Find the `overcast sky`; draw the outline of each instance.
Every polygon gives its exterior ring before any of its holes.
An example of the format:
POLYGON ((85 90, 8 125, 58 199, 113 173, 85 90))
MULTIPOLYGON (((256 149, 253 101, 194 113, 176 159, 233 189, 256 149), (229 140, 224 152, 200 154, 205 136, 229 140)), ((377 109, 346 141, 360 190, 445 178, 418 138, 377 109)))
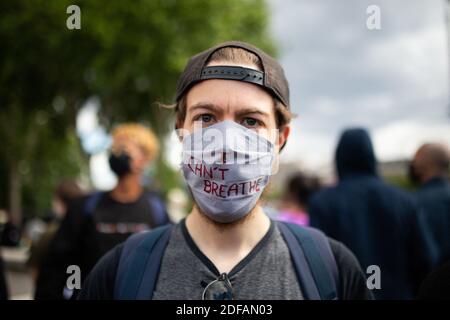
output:
POLYGON ((331 165, 336 142, 342 129, 349 126, 363 126, 369 128, 375 143, 376 153, 381 160, 390 160, 410 156, 423 141, 438 140, 450 143, 450 121, 447 37, 445 19, 445 0, 370 1, 354 0, 337 1, 333 0, 270 0, 271 16, 271 30, 279 50, 279 57, 287 75, 290 84, 292 110, 299 115, 293 124, 293 134, 282 157, 284 161, 299 161, 305 166, 312 169, 331 165), (369 15, 365 11, 369 5, 376 5, 380 8, 381 30, 369 30, 365 24, 369 15))
MULTIPOLYGON (((444 0, 399 0, 393 1, 337 0, 268 0, 271 12, 271 32, 279 50, 279 58, 285 70, 290 84, 292 110, 299 115, 292 124, 293 132, 282 155, 282 161, 295 163, 318 173, 331 171, 334 151, 340 131, 349 126, 363 126, 369 129, 374 141, 376 154, 380 160, 392 160, 410 157, 420 144, 429 141, 441 141, 450 144, 450 120, 447 36, 445 20, 446 5, 444 0), (380 8, 381 30, 369 30, 365 24, 369 16, 365 11, 369 5, 376 5, 380 8)), ((172 135, 165 144, 169 147, 165 159, 178 169, 181 149, 176 136, 172 135)), ((107 167, 107 158, 104 152, 92 158, 93 165, 97 167, 107 167)), ((106 184, 97 187, 107 188, 113 181, 103 179, 106 184)), ((89 145, 97 146, 99 141, 93 140, 89 145)))

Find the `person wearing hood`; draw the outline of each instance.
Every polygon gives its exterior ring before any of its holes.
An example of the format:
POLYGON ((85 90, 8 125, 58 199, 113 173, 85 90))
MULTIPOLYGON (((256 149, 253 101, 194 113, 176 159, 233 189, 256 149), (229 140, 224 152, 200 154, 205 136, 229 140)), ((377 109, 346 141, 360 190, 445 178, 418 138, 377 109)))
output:
POLYGON ((312 198, 310 209, 310 217, 311 225, 322 230, 330 237, 342 242, 354 253, 364 270, 374 265, 380 268, 380 285, 373 292, 377 299, 409 299, 415 297, 421 281, 431 269, 436 256, 428 235, 424 230, 412 198, 404 192, 384 183, 377 173, 376 159, 369 134, 364 128, 352 128, 344 131, 337 146, 335 159, 339 181, 336 186, 324 189, 312 198))

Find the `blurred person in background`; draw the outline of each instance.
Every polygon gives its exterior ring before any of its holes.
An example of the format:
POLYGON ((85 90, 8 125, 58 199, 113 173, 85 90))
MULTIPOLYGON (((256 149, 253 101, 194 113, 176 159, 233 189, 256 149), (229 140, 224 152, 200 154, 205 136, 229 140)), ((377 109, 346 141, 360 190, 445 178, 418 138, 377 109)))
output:
POLYGON ((372 265, 379 266, 381 273, 381 289, 374 290, 375 298, 386 299, 409 299, 414 297, 422 280, 435 263, 436 255, 429 236, 424 230, 412 198, 404 192, 384 183, 377 174, 376 165, 376 160, 371 140, 367 131, 361 128, 354 128, 343 131, 337 147, 335 159, 339 181, 337 185, 320 191, 313 197, 310 207, 310 217, 311 225, 320 229, 332 238, 341 241, 353 251, 364 269, 372 265))
POLYGON ((8 247, 15 247, 19 245, 21 241, 22 233, 22 229, 18 226, 20 225, 17 221, 16 222, 8 211, 4 211, 5 221, 3 222, 1 235, 0 241, 0 245, 8 247))
POLYGON ((302 173, 297 173, 289 178, 284 191, 279 213, 277 220, 294 223, 300 225, 309 225, 308 206, 312 195, 320 189, 319 179, 315 177, 306 175, 302 173))
POLYGON ((70 180, 65 180, 57 186, 53 196, 51 212, 49 217, 47 217, 48 223, 45 232, 34 242, 32 242, 30 250, 30 256, 27 264, 30 269, 33 280, 36 282, 38 278, 39 271, 44 260, 46 259, 50 243, 54 237, 59 227, 61 222, 64 218, 68 209, 72 202, 84 195, 83 191, 80 187, 77 182, 70 180))
POLYGON ((52 242, 46 264, 47 268, 45 274, 41 273, 38 279, 38 284, 43 282, 42 290, 36 290, 35 299, 69 299, 75 296, 72 291, 65 286, 67 277, 66 268, 70 265, 76 265, 80 267, 83 279, 88 274, 99 258, 109 250, 127 239, 131 234, 155 228, 170 222, 164 204, 158 194, 152 190, 145 190, 142 184, 145 169, 158 155, 159 145, 156 137, 150 129, 139 124, 128 123, 117 126, 112 133, 113 142, 109 159, 109 163, 112 170, 118 177, 118 182, 115 188, 108 192, 97 192, 81 199, 71 206, 56 235, 52 242))
POLYGON ((417 151, 411 163, 409 171, 411 182, 421 185, 416 195, 421 214, 430 230, 435 245, 439 252, 439 262, 442 263, 450 260, 450 188, 449 175, 450 155, 448 146, 436 143, 428 143, 420 147, 417 151))

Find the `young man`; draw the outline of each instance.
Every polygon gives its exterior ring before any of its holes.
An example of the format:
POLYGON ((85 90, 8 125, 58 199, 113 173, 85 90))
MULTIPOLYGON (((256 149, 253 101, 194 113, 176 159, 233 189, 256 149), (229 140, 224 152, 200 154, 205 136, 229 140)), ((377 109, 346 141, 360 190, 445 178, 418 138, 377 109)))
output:
POLYGON ((143 189, 142 180, 144 171, 151 161, 155 159, 158 153, 158 141, 150 129, 138 124, 129 123, 117 126, 112 133, 113 142, 109 160, 111 168, 118 178, 118 184, 109 192, 98 192, 78 200, 69 207, 67 213, 50 245, 47 256, 42 267, 42 272, 37 281, 35 299, 59 299, 71 297, 73 293, 65 288, 67 277, 66 269, 70 265, 76 265, 80 267, 82 277, 86 276, 101 257, 112 248, 126 240, 132 233, 151 229, 167 224, 169 220, 164 205, 155 192, 143 189))
POLYGON ((175 226, 136 236, 111 251, 98 263, 84 284, 80 295, 81 299, 339 299, 368 299, 372 297, 366 286, 365 277, 353 255, 341 244, 326 237, 317 231, 271 221, 258 201, 268 181, 278 154, 286 142, 290 132, 289 89, 283 70, 278 62, 254 46, 240 42, 226 42, 191 57, 179 80, 176 95, 176 124, 183 142, 183 159, 182 170, 193 197, 194 205, 188 217, 175 226))

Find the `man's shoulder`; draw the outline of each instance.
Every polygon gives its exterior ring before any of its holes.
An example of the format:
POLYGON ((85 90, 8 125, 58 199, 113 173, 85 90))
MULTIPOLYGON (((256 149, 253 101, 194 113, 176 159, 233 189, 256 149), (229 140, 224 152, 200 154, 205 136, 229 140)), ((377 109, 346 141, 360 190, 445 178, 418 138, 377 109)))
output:
POLYGON ((83 300, 100 300, 104 299, 111 300, 114 296, 114 289, 116 277, 118 270, 119 264, 122 254, 124 243, 118 245, 106 253, 97 263, 87 277, 78 296, 78 299, 83 300))
MULTIPOLYGON (((373 297, 366 285, 366 276, 354 254, 344 244, 329 237, 319 229, 308 227, 297 226, 297 227, 316 234, 313 238, 323 240, 325 244, 329 244, 331 252, 331 257, 335 261, 325 261, 327 264, 332 263, 336 265, 336 270, 331 272, 337 272, 337 277, 336 282, 339 292, 338 296, 342 299, 372 299, 373 297)), ((323 258, 327 255, 323 245, 317 248, 321 254, 319 255, 323 258)))
POLYGON ((339 268, 339 266, 347 268, 348 267, 357 268, 361 269, 358 261, 352 251, 341 242, 329 237, 327 237, 331 249, 334 257, 338 266, 339 268))
POLYGON ((355 255, 342 243, 333 239, 328 237, 331 249, 335 258, 338 270, 340 285, 340 298, 346 300, 370 300, 374 298, 366 283, 366 275, 362 269, 355 255))
MULTIPOLYGON (((120 270, 121 261, 125 261, 133 255, 138 247, 145 241, 150 239, 155 235, 160 235, 166 230, 170 230, 174 225, 166 225, 152 230, 138 233, 132 235, 124 242, 118 245, 106 253, 98 262, 88 276, 78 299, 112 299, 114 294, 116 279, 120 270)), ((153 247, 146 242, 146 250, 139 251, 140 254, 150 253, 153 247)))

